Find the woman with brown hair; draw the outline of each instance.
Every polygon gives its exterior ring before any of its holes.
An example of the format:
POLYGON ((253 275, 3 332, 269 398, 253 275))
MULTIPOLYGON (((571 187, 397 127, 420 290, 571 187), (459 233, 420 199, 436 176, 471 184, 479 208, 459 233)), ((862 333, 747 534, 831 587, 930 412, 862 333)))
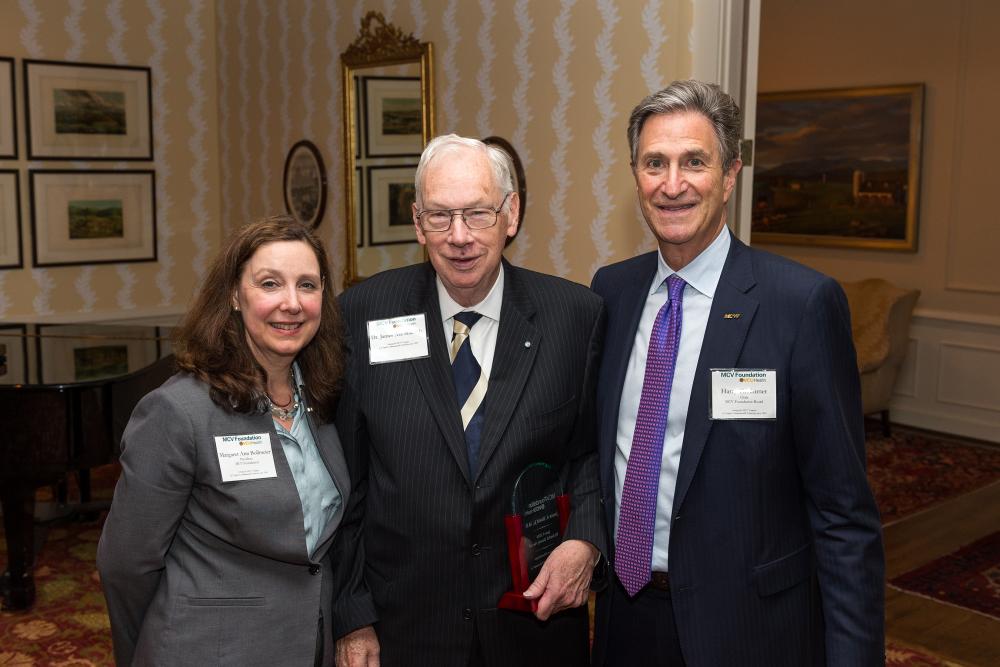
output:
POLYGON ((324 247, 308 228, 285 215, 254 222, 237 230, 219 254, 175 338, 179 373, 138 403, 123 437, 120 478, 98 549, 98 565, 111 619, 116 660, 119 665, 237 664, 242 665, 333 665, 333 606, 337 594, 330 548, 350 492, 348 474, 336 428, 329 422, 343 366, 341 320, 331 289, 329 263, 324 247))

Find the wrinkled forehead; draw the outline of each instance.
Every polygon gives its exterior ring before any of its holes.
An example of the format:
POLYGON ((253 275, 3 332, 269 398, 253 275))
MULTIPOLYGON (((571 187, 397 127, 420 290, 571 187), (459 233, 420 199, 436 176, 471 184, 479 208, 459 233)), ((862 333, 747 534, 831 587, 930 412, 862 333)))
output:
POLYGON ((463 146, 454 146, 437 153, 426 165, 422 175, 421 194, 423 199, 430 200, 441 190, 465 189, 472 193, 493 193, 497 188, 489 160, 485 153, 463 146))

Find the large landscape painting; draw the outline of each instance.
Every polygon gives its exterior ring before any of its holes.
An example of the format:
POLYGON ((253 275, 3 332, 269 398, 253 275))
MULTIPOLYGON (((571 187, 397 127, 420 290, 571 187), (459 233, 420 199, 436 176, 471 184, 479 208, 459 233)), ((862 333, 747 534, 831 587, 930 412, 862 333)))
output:
POLYGON ((753 195, 752 233, 754 242, 842 246, 905 250, 915 250, 919 175, 923 85, 763 94, 758 99, 753 195))

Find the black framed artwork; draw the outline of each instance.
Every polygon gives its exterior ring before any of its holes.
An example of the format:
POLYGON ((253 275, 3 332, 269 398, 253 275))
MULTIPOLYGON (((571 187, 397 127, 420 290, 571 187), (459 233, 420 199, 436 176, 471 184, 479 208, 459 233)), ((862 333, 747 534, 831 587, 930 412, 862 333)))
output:
POLYGON ((364 107, 365 151, 366 157, 386 157, 419 156, 423 147, 423 112, 421 92, 421 81, 419 77, 362 77, 364 107))
POLYGON ((368 245, 373 246, 416 242, 412 213, 412 206, 415 201, 415 191, 414 180, 417 164, 406 165, 375 165, 367 167, 366 185, 368 190, 368 245))
POLYGON ((325 210, 327 194, 326 168, 319 150, 311 141, 301 140, 292 146, 285 160, 283 176, 284 199, 287 212, 304 224, 314 229, 320 224, 325 210))
POLYGON ((21 213, 19 174, 18 170, 0 170, 0 269, 21 268, 23 264, 22 253, 21 213))
POLYGON ((18 158, 17 125, 15 107, 15 90, 14 59, 9 57, 0 57, 0 159, 14 159, 18 158))
POLYGON ((23 60, 24 92, 28 155, 29 159, 46 160, 125 160, 148 161, 153 159, 153 142, 151 72, 149 67, 39 60, 23 60))
POLYGON ((31 205, 32 251, 34 266, 56 266, 157 261, 156 227, 155 176, 153 170, 29 170, 29 186, 31 205))

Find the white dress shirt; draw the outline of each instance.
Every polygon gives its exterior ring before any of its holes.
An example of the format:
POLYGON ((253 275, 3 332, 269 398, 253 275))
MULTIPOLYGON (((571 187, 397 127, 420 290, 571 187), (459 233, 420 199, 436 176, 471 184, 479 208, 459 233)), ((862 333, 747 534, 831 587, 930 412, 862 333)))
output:
MULTIPOLYGON (((689 403, 697 365, 713 299, 731 243, 728 228, 724 227, 716 239, 690 263, 679 271, 672 270, 658 252, 658 269, 651 284, 634 340, 621 396, 616 439, 615 474, 616 508, 620 508, 622 494, 643 385, 649 341, 656 315, 669 297, 666 279, 675 272, 687 283, 683 293, 681 335, 671 391, 662 455, 654 533, 651 571, 668 571, 668 551, 673 501, 689 403)), ((616 532, 618 524, 618 513, 616 509, 616 532)))
POLYGON ((490 376, 496 344, 502 301, 504 282, 504 273, 502 263, 498 276, 491 290, 481 302, 470 307, 464 307, 452 299, 439 277, 436 278, 438 297, 445 337, 446 346, 450 347, 454 331, 453 327, 455 314, 464 311, 474 311, 483 315, 470 330, 469 339, 471 350, 487 380, 490 376))

